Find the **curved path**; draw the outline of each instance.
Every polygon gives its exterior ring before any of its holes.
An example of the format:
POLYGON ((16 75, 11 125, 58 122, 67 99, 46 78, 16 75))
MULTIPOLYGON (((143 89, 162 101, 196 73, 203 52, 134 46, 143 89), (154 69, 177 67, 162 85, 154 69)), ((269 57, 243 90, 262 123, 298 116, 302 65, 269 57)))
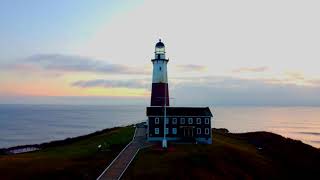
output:
POLYGON ((119 154, 103 172, 97 179, 98 180, 117 180, 121 178, 121 177, 128 167, 133 159, 140 149, 148 145, 147 141, 146 140, 146 129, 143 125, 142 123, 136 125, 136 129, 135 134, 133 139, 119 154))

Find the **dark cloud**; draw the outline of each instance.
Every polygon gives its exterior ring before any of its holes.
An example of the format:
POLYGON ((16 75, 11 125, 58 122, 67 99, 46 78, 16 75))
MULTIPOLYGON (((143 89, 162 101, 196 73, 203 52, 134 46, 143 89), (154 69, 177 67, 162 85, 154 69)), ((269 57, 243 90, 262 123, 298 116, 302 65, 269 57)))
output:
POLYGON ((236 69, 235 68, 232 72, 237 73, 252 72, 256 72, 254 73, 259 72, 264 72, 268 70, 269 68, 265 66, 261 66, 263 67, 243 67, 236 69))
POLYGON ((31 65, 47 70, 60 71, 89 72, 101 73, 112 74, 149 74, 149 71, 142 68, 131 67, 126 65, 114 64, 108 63, 101 60, 97 60, 85 57, 56 54, 40 54, 38 55, 34 55, 24 59, 18 65, 24 64, 31 65))
POLYGON ((149 87, 150 86, 149 82, 148 82, 144 80, 112 80, 98 79, 94 79, 96 80, 78 81, 74 82, 73 81, 72 86, 86 88, 94 87, 113 88, 130 88, 141 89, 145 89, 149 87))

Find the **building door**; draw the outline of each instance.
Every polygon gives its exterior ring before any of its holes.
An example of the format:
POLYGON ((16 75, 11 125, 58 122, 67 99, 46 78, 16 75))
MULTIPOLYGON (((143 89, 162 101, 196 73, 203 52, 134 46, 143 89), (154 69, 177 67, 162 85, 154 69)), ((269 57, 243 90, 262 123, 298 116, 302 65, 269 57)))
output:
POLYGON ((184 133, 184 137, 193 137, 193 127, 184 127, 183 129, 184 133))

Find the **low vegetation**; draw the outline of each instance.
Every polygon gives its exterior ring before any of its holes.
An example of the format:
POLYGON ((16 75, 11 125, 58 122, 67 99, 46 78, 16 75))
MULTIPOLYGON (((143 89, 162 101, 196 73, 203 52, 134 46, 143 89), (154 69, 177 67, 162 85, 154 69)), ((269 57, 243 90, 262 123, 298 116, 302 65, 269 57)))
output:
POLYGON ((266 132, 260 132, 237 134, 232 134, 225 131, 213 130, 213 145, 169 144, 169 148, 164 152, 159 145, 141 150, 124 176, 124 179, 220 179, 320 179, 319 169, 320 165, 320 150, 312 147, 296 140, 288 139, 278 135, 266 132))
POLYGON ((75 138, 69 138, 65 140, 37 145, 42 149, 39 151, 13 155, 0 155, 0 180, 11 179, 95 179, 117 155, 131 140, 133 136, 134 130, 134 126, 130 126, 122 128, 116 128, 108 129, 87 135, 75 138), (101 148, 97 147, 101 144, 101 148))

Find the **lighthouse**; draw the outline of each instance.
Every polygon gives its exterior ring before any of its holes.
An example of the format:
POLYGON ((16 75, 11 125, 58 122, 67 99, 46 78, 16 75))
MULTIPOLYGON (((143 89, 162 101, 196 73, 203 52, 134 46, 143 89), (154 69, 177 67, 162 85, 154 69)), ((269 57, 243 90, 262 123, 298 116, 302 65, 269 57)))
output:
POLYGON ((167 65, 169 61, 166 57, 165 47, 164 43, 159 40, 155 46, 155 57, 151 60, 153 64, 152 90, 151 95, 151 106, 146 108, 146 115, 148 118, 146 123, 147 127, 147 138, 149 142, 162 142, 162 147, 167 149, 167 141, 173 141, 184 143, 207 144, 212 144, 212 130, 211 123, 213 116, 209 107, 177 107, 169 106, 169 93, 168 86, 167 65))
POLYGON ((160 38, 159 40, 160 41, 156 43, 155 48, 155 58, 151 60, 153 64, 153 72, 152 83, 151 102, 151 106, 169 106, 169 97, 168 82, 167 69, 167 65, 170 59, 166 59, 165 53, 165 46, 163 42, 162 43, 160 38))

